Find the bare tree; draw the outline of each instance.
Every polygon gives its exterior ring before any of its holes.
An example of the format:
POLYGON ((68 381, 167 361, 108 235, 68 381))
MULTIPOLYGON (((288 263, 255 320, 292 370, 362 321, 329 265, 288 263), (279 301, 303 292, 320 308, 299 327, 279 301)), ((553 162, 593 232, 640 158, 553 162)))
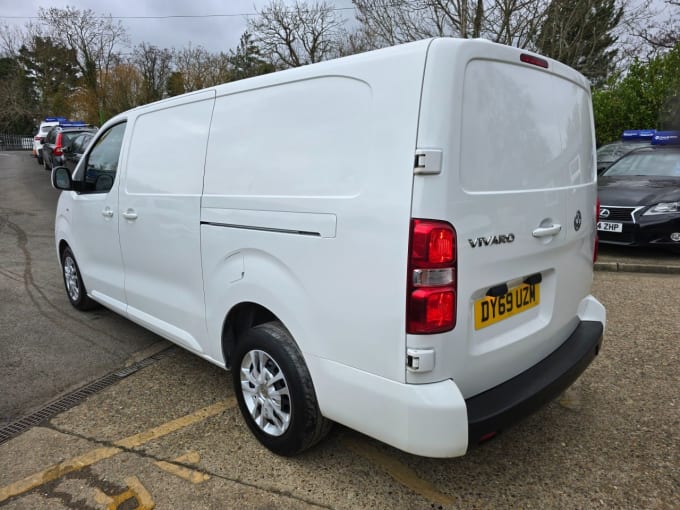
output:
POLYGON ((373 44, 377 47, 383 47, 435 36, 454 35, 454 29, 446 24, 446 17, 428 0, 353 0, 357 13, 356 17, 363 27, 364 31, 372 36, 373 44))
POLYGON ((106 95, 102 92, 99 82, 99 78, 109 72, 114 66, 120 62, 120 46, 127 43, 126 31, 120 22, 115 23, 111 17, 103 17, 88 9, 82 11, 73 7, 39 9, 39 19, 43 22, 52 38, 77 52, 77 63, 83 84, 87 91, 96 98, 97 111, 88 113, 90 117, 96 117, 96 122, 103 123, 109 115, 106 103, 106 95))
POLYGON ((15 26, 11 26, 3 22, 0 26, 0 57, 12 57, 17 55, 18 51, 22 44, 23 40, 23 34, 20 28, 15 26))
POLYGON ((545 19, 550 0, 495 0, 487 7, 484 27, 485 31, 484 35, 495 42, 522 48, 531 47, 540 26, 545 19))
POLYGON ((631 32, 651 48, 650 53, 653 55, 674 48, 680 41, 680 0, 665 0, 663 9, 657 12, 652 12, 653 15, 641 21, 636 19, 637 23, 631 27, 631 32))
POLYGON ((36 113, 37 102, 35 96, 35 92, 30 81, 23 71, 16 57, 0 57, 0 131, 7 131, 17 133, 28 133, 33 126, 33 119, 36 113))
POLYGON ((171 51, 165 48, 161 49, 155 46, 143 42, 135 47, 133 51, 132 61, 139 71, 143 82, 141 94, 141 102, 146 103, 162 99, 166 89, 167 82, 172 72, 172 64, 173 56, 171 51))
POLYGON ((190 46, 174 52, 173 57, 177 74, 173 77, 173 93, 179 92, 176 88, 180 85, 184 88, 183 92, 188 92, 230 81, 231 78, 229 56, 223 53, 211 54, 202 46, 190 46))
POLYGON ((338 15, 331 4, 325 1, 312 4, 297 1, 292 7, 279 0, 274 0, 259 12, 258 16, 248 21, 248 28, 264 55, 268 56, 275 65, 280 68, 296 67, 332 58, 339 55, 345 33, 344 26, 345 20, 338 15))
POLYGON ((357 18, 366 32, 374 35, 374 45, 377 47, 407 42, 424 38, 445 36, 467 38, 484 37, 496 42, 522 47, 528 46, 546 12, 550 0, 386 0, 352 0, 358 12, 357 18))

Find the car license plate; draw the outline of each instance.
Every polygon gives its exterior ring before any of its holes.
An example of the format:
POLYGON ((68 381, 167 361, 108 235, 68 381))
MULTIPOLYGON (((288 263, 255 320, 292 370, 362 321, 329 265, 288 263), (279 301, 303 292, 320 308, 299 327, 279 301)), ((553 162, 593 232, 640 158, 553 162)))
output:
POLYGON ((475 329, 478 330, 492 325, 537 306, 540 302, 540 284, 523 284, 509 290, 506 294, 496 297, 485 296, 475 302, 475 329))
POLYGON ((605 222, 597 222, 597 231, 614 232, 622 232, 623 228, 623 223, 605 222))

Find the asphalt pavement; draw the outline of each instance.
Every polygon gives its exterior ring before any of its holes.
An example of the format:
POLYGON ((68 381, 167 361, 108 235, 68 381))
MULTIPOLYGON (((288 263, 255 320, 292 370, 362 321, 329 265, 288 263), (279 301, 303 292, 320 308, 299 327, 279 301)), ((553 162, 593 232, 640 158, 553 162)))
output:
POLYGON ((54 221, 58 192, 51 187, 48 173, 26 152, 0 152, 0 367, 0 386, 3 390, 0 402, 0 428, 12 422, 60 396, 123 366, 129 360, 147 356, 149 351, 169 345, 157 336, 106 310, 97 311, 91 314, 80 314, 70 306, 65 293, 54 242, 54 221))

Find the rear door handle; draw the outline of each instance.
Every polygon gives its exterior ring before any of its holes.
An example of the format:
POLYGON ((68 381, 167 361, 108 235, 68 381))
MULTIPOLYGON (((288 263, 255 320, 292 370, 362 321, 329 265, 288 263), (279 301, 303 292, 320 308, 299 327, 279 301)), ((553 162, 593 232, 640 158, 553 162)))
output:
POLYGON ((532 232, 533 237, 538 238, 553 236, 557 235, 561 230, 562 226, 558 224, 554 224, 547 227, 540 227, 536 229, 532 232))
POLYGON ((122 215, 125 219, 130 220, 136 220, 138 217, 137 213, 133 210, 132 209, 128 209, 128 210, 122 213, 122 215))
POLYGON ((103 211, 102 209, 102 215, 107 218, 109 218, 113 217, 114 213, 112 209, 110 207, 106 207, 103 211))

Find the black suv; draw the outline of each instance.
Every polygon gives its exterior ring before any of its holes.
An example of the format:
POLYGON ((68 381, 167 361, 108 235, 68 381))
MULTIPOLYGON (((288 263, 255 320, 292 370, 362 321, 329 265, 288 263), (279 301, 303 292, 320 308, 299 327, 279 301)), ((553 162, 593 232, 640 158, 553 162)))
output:
POLYGON ((76 136, 70 144, 63 149, 63 162, 62 166, 67 167, 72 173, 89 145, 95 133, 91 132, 84 132, 76 136))
POLYGON ((43 162, 45 170, 50 170, 57 166, 63 166, 65 162, 65 155, 72 151, 72 144, 78 136, 84 133, 89 133, 93 134, 98 130, 94 127, 80 122, 63 122, 59 125, 54 127, 49 131, 44 140, 42 150, 43 162))

